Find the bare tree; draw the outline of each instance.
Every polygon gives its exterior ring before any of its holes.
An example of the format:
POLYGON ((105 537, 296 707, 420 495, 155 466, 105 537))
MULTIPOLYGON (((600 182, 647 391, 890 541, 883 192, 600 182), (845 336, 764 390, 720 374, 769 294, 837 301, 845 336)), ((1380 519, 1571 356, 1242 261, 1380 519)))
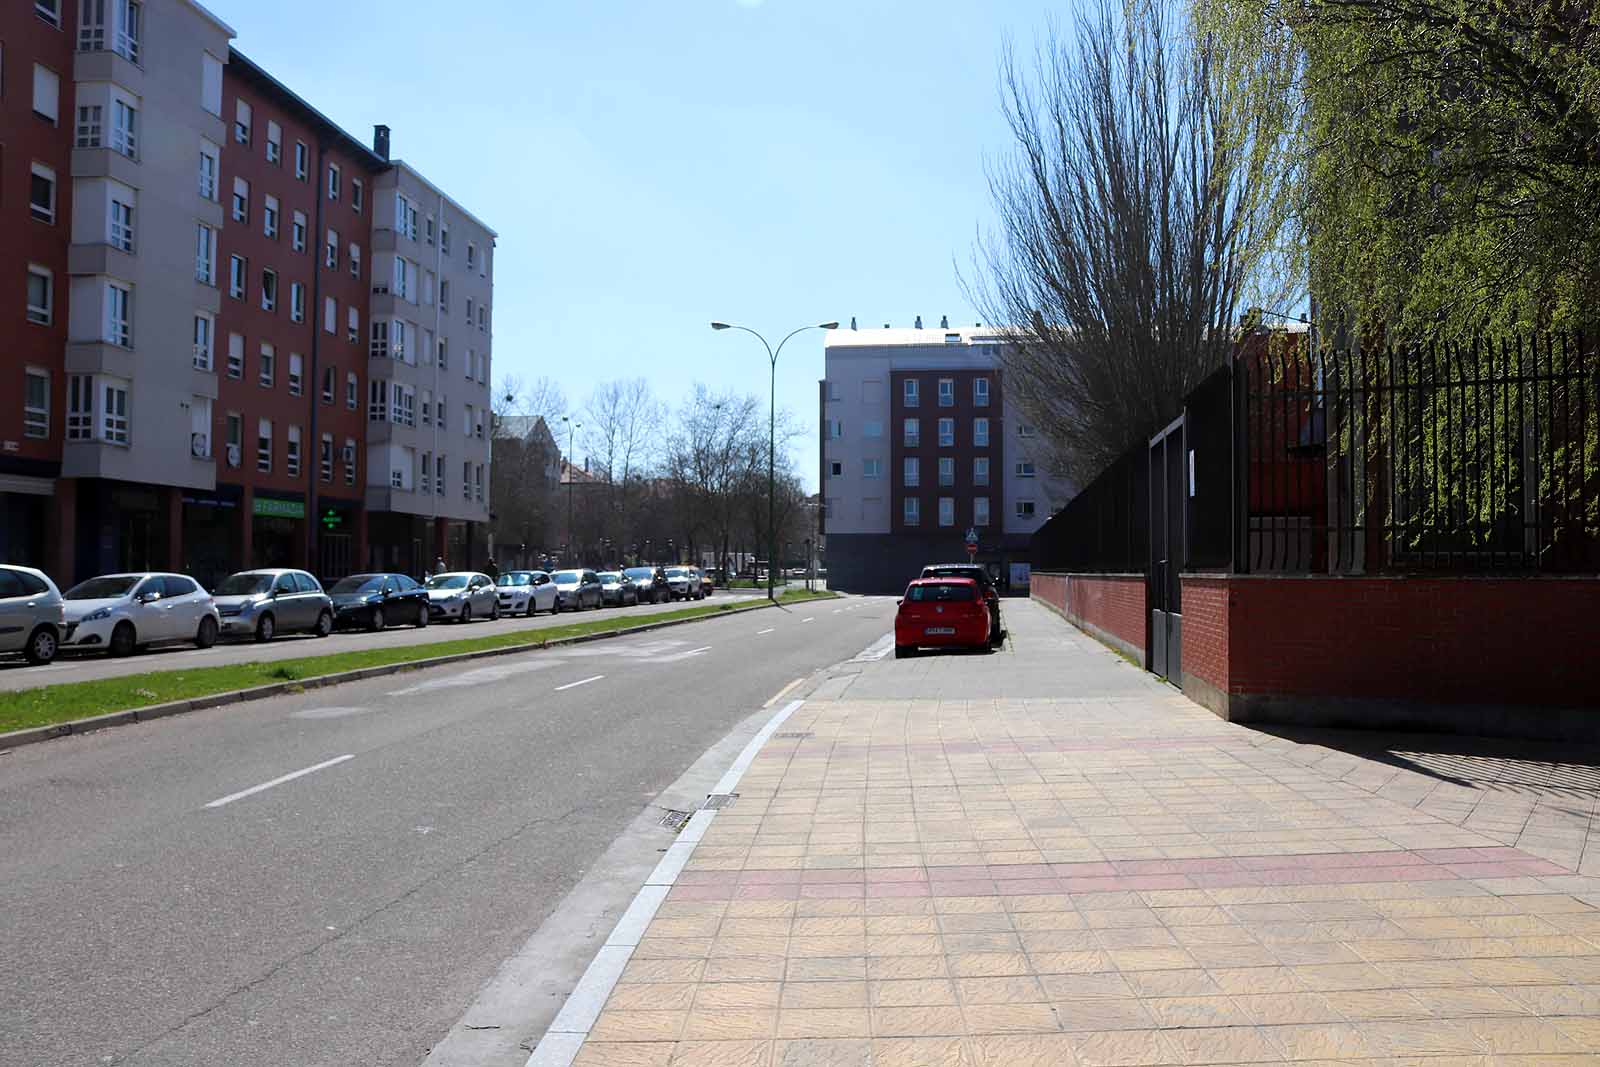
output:
POLYGON ((601 382, 592 391, 583 413, 583 438, 592 472, 605 484, 598 490, 603 501, 605 535, 624 548, 633 542, 638 484, 650 469, 656 453, 663 411, 645 378, 601 382))
POLYGON ((974 299, 991 321, 1011 325, 1013 343, 1002 350, 1008 394, 1054 448, 1053 467, 1085 482, 1132 444, 1176 416, 1182 397, 1225 359, 1239 311, 1249 300, 1280 306, 1303 290, 1286 175, 1296 166, 1291 136, 1297 122, 1292 84, 1299 55, 1286 35, 1258 40, 1247 50, 1194 30, 1184 0, 1098 0, 1081 11, 1069 38, 1052 26, 1027 70, 1009 50, 1002 63, 1004 110, 1016 143, 1014 153, 990 168, 990 185, 999 218, 998 233, 980 241, 974 299))
POLYGON ((508 553, 516 555, 518 564, 528 564, 534 555, 552 547, 552 498, 559 480, 559 452, 550 427, 566 406, 560 387, 544 376, 529 384, 516 375, 506 375, 498 382, 491 400, 493 434, 490 479, 493 536, 497 553, 509 560, 508 553))

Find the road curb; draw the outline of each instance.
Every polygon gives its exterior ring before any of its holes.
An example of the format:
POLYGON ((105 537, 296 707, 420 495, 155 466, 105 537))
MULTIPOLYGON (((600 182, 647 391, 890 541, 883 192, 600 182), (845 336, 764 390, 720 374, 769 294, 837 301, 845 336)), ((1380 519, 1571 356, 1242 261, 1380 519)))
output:
POLYGON ((548 640, 362 668, 219 693, 0 734, 0 753, 32 744, 207 709, 269 698, 293 691, 313 689, 475 660, 593 642, 781 606, 781 602, 760 601, 694 617, 647 623, 617 629, 548 640))

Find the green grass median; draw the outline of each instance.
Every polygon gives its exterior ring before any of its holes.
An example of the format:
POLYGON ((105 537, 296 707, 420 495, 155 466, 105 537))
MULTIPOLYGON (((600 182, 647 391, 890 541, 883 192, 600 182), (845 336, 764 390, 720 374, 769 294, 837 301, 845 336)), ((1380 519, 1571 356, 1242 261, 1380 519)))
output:
MULTIPOLYGON (((299 658, 190 669, 171 669, 85 682, 69 682, 0 694, 0 734, 120 711, 355 670, 413 662, 444 656, 509 648, 537 649, 553 640, 620 631, 635 626, 721 615, 759 607, 759 601, 689 607, 659 614, 597 619, 550 627, 433 643, 344 652, 299 658)), ((796 601, 831 597, 837 594, 790 591, 781 600, 796 601)))

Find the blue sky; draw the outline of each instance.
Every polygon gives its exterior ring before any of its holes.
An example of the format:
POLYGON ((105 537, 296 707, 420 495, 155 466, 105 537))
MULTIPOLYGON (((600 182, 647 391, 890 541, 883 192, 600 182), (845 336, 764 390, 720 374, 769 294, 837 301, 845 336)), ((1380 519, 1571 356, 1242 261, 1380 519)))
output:
MULTIPOLYGON (((596 380, 645 375, 661 400, 676 406, 695 382, 766 396, 767 361, 754 337, 709 330, 713 317, 748 324, 773 338, 802 323, 858 317, 862 326, 977 319, 962 294, 956 271, 969 265, 975 235, 991 218, 983 161, 1008 147, 996 89, 996 61, 1008 33, 1024 48, 1063 5, 1033 0, 582 0, 439 5, 421 0, 210 0, 207 5, 239 32, 235 45, 352 133, 368 141, 374 122, 393 126, 393 150, 497 230, 494 373, 558 379, 576 409, 596 380)), ((820 333, 791 341, 778 368, 778 402, 804 419, 811 435, 796 446, 796 463, 810 486, 816 485, 816 381, 823 375, 820 333)))

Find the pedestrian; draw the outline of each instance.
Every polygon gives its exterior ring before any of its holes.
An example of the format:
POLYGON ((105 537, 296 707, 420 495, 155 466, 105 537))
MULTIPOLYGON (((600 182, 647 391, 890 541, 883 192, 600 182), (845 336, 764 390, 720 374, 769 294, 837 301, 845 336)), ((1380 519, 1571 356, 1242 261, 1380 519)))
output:
POLYGON ((448 569, 444 558, 441 556, 436 559, 433 570, 434 575, 445 573, 448 569))
POLYGON ((492 580, 497 582, 500 572, 497 564, 492 556, 488 558, 485 566, 484 573, 492 580))

